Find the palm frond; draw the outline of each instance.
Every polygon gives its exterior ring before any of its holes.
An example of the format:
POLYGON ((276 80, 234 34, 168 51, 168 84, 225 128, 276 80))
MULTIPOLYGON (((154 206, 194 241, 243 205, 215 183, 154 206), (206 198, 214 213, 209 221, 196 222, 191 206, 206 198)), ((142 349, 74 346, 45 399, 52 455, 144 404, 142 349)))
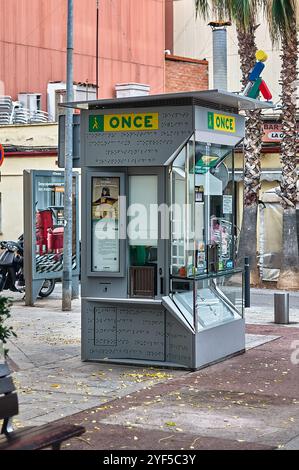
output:
POLYGON ((264 0, 263 4, 264 8, 265 15, 267 19, 269 27, 270 34, 272 41, 277 43, 282 36, 289 37, 292 33, 293 29, 292 26, 293 22, 297 20, 297 26, 298 22, 299 9, 297 5, 297 0, 264 0))
POLYGON ((206 19, 210 11, 211 12, 214 20, 225 21, 230 20, 236 23, 237 27, 241 28, 247 32, 255 22, 258 10, 263 0, 195 0, 196 14, 201 16, 206 19))
POLYGON ((202 18, 207 19, 209 12, 209 0, 193 0, 195 1, 195 5, 196 17, 199 16, 204 17, 202 18))

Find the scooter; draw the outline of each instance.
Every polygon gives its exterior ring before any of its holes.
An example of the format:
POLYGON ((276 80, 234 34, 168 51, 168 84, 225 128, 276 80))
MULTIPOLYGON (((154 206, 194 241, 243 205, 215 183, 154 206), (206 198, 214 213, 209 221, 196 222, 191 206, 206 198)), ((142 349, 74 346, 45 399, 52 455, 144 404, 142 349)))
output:
MULTIPOLYGON (((25 281, 23 269, 24 263, 24 255, 23 246, 24 242, 23 235, 20 235, 17 242, 11 241, 4 241, 0 242, 0 247, 3 251, 0 256, 0 293, 4 290, 9 290, 13 292, 25 293, 25 281)), ((46 279, 39 293, 39 297, 48 297, 53 291, 55 287, 55 279, 46 279)))

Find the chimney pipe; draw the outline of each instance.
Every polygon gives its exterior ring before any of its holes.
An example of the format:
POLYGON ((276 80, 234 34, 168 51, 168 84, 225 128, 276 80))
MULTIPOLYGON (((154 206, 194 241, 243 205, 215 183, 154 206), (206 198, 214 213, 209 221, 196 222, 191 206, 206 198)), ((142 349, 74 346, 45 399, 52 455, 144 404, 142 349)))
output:
POLYGON ((210 22, 209 25, 211 26, 213 34, 213 88, 227 91, 227 26, 231 26, 231 22, 224 22, 220 21, 218 22, 210 22))

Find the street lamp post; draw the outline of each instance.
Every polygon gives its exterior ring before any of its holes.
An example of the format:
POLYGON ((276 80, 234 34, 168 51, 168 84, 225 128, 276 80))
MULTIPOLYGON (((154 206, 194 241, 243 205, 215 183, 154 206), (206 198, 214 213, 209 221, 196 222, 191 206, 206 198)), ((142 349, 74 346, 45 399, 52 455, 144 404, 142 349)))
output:
POLYGON ((99 97, 99 0, 97 0, 96 7, 97 7, 96 22, 96 94, 97 100, 99 97))
MULTIPOLYGON (((63 268, 62 291, 62 311, 70 311, 72 308, 72 221, 72 173, 73 157, 72 153, 73 149, 73 113, 72 108, 66 108, 66 121, 65 166, 65 182, 64 205, 64 218, 65 220, 64 235, 63 268)), ((67 38, 67 102, 73 101, 73 18, 74 14, 73 7, 73 0, 68 0, 67 38)))

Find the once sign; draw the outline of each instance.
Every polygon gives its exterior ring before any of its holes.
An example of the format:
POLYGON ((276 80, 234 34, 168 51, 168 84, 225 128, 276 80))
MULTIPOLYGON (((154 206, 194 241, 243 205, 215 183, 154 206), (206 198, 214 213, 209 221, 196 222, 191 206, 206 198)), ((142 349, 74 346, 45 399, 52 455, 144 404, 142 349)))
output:
POLYGON ((208 128, 212 130, 227 132, 234 133, 236 132, 236 121, 235 117, 230 116, 222 114, 220 114, 209 112, 208 115, 208 128))
POLYGON ((159 129, 159 113, 143 113, 137 114, 129 113, 131 114, 91 115, 89 118, 89 132, 117 132, 140 131, 151 131, 159 129))

